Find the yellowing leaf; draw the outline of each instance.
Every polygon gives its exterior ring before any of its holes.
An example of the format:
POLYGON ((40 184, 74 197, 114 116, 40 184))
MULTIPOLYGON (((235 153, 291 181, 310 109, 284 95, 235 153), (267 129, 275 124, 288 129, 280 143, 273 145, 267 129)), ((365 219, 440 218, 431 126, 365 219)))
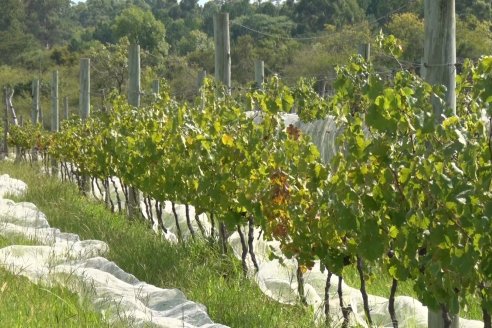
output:
POLYGON ((216 121, 213 125, 216 132, 219 132, 221 130, 222 126, 221 126, 220 122, 216 121))
POLYGON ((304 265, 300 265, 299 268, 300 270, 303 274, 307 272, 308 270, 308 268, 304 265))
POLYGON ((223 134, 221 140, 224 145, 232 147, 234 145, 234 141, 233 137, 227 134, 223 134))
POLYGON ((445 119, 442 124, 444 128, 449 128, 447 127, 453 126, 459 123, 459 120, 457 116, 452 116, 445 119))
POLYGON ((396 238, 398 236, 399 232, 398 228, 394 226, 391 226, 390 230, 389 228, 389 232, 388 235, 392 238, 396 238))

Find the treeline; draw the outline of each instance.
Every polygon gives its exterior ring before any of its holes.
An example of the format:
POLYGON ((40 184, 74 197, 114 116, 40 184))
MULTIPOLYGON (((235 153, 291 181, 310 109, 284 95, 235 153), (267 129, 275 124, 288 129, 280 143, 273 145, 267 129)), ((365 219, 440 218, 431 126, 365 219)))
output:
MULTIPOLYGON (((254 59, 265 60, 266 75, 277 74, 287 82, 293 82, 302 76, 316 78, 320 88, 329 87, 333 77, 333 66, 347 62, 349 55, 357 51, 358 44, 371 41, 379 31, 394 35, 401 40, 403 53, 399 64, 377 55, 374 60, 377 66, 386 69, 403 65, 411 70, 423 55, 423 0, 315 0, 283 1, 211 0, 200 6, 197 0, 93 0, 77 3, 65 0, 0 0, 3 11, 0 21, 0 84, 16 86, 16 99, 21 109, 28 101, 22 91, 28 92, 33 75, 47 81, 43 75, 56 68, 63 69, 76 81, 78 58, 89 57, 93 60, 94 94, 115 89, 121 93, 125 88, 127 42, 138 41, 146 53, 143 58, 143 66, 148 68, 143 81, 162 77, 168 80, 175 94, 188 100, 196 91, 196 78, 199 71, 205 70, 210 73, 214 72, 213 15, 220 11, 229 12, 231 21, 232 77, 234 86, 244 86, 254 78, 254 59)), ((456 3, 458 19, 457 48, 458 58, 476 58, 492 52, 492 4, 486 0, 461 0, 456 3)), ((76 101, 76 82, 66 81, 65 91, 76 101)), ((48 94, 48 88, 41 88, 48 94)))

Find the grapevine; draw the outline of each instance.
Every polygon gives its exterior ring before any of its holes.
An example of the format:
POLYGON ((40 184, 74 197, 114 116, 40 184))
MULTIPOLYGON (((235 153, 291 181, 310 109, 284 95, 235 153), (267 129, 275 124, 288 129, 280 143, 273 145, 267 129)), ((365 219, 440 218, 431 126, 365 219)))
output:
MULTIPOLYGON (((136 109, 117 96, 113 101, 112 110, 82 122, 75 119, 66 122, 59 133, 44 134, 31 125, 11 129, 10 142, 26 151, 36 147, 61 162, 74 164, 79 175, 85 175, 109 182, 116 175, 127 186, 134 187, 155 200, 193 205, 198 213, 212 213, 229 231, 239 230, 243 247, 243 262, 252 251, 252 229, 244 236, 240 227, 254 224, 262 230, 266 239, 277 239, 285 256, 298 260, 298 279, 319 260, 329 273, 342 277, 347 266, 356 265, 361 277, 361 293, 372 266, 381 266, 393 280, 389 307, 394 325, 397 325, 393 302, 398 282, 411 280, 421 301, 430 308, 455 314, 474 297, 481 298, 485 322, 490 321, 492 286, 492 134, 490 126, 492 95, 492 57, 484 57, 476 66, 467 62, 458 81, 458 117, 444 111, 443 117, 435 117, 431 99, 441 99, 443 88, 430 85, 408 71, 397 72, 393 78, 384 78, 360 57, 354 57, 347 66, 339 68, 334 97, 327 99, 319 98, 307 81, 301 81, 293 88, 287 87, 275 76, 262 89, 249 92, 246 103, 238 101, 207 79, 196 104, 176 102, 165 87, 155 103, 136 109), (298 109, 302 120, 331 119, 341 128, 337 138, 335 154, 327 164, 322 162, 317 148, 297 125, 284 126, 282 114, 298 109), (247 111, 256 111, 257 119, 252 119, 247 111)), ((364 297, 367 320, 371 321, 370 310, 364 297)))

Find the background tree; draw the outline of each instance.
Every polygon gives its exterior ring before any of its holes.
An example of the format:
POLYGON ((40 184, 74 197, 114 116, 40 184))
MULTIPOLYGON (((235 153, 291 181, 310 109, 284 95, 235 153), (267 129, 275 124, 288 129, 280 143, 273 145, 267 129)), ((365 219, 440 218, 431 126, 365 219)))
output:
POLYGON ((275 5, 271 2, 263 2, 258 5, 256 11, 254 11, 258 14, 263 14, 271 16, 278 16, 280 11, 280 7, 275 5))
POLYGON ((477 59, 485 54, 492 54, 492 22, 488 21, 480 21, 474 15, 468 16, 464 19, 457 19, 457 57, 461 60, 465 58, 477 59))
POLYGON ((240 84, 243 85, 254 80, 254 62, 258 57, 256 53, 254 43, 254 39, 249 35, 244 35, 235 40, 231 48, 231 60, 232 64, 231 71, 235 81, 240 84))
POLYGON ((2 14, 0 17, 0 64, 6 65, 10 65, 15 63, 18 57, 29 50, 37 47, 37 43, 33 35, 27 32, 27 27, 25 24, 26 16, 24 4, 25 3, 14 0, 0 0, 0 7, 4 8, 2 14))
POLYGON ((24 2, 20 2, 15 0, 0 0, 0 5, 2 9, 2 15, 0 15, 0 31, 4 31, 8 30, 12 28, 20 29, 24 29, 25 27, 24 23, 26 14, 25 13, 25 9, 24 2))
POLYGON ((72 10, 75 16, 79 22, 83 27, 90 27, 95 26, 102 21, 107 22, 113 20, 117 15, 123 11, 126 6, 124 2, 120 1, 108 0, 87 0, 84 2, 80 2, 73 6, 72 10))
POLYGON ((298 25, 297 33, 302 33, 322 31, 327 24, 338 26, 341 26, 345 24, 350 24, 361 21, 366 16, 356 0, 301 0, 295 4, 294 18, 298 25))
POLYGON ((193 52, 198 52, 210 50, 213 50, 214 46, 213 39, 207 36, 207 34, 199 30, 192 30, 187 36, 183 36, 179 41, 177 45, 177 50, 178 54, 183 56, 189 54, 193 52))
POLYGON ((241 16, 250 16, 255 13, 255 7, 251 4, 249 0, 238 0, 224 1, 220 1, 214 0, 221 5, 221 12, 228 12, 230 16, 230 19, 234 19, 241 16))
POLYGON ((377 20, 381 24, 386 24, 390 19, 393 14, 405 12, 412 12, 417 14, 421 17, 423 17, 423 0, 407 1, 409 0, 387 0, 383 1, 377 0, 358 0, 363 3, 363 5, 367 6, 366 15, 369 20, 377 20))
POLYGON ((119 15, 115 19, 113 26, 113 31, 116 38, 119 39, 126 37, 132 42, 140 44, 143 49, 153 52, 167 53, 168 45, 165 40, 165 28, 163 23, 156 20, 152 13, 135 6, 126 9, 119 15))
POLYGON ((91 59, 91 67, 93 74, 91 74, 91 86, 94 92, 98 92, 102 89, 105 89, 108 93, 112 90, 116 90, 119 94, 123 94, 128 76, 128 57, 127 55, 129 43, 128 38, 122 38, 116 45, 106 45, 99 43, 96 47, 91 48, 88 54, 91 59))
POLYGON ((385 27, 388 34, 392 34, 402 41, 403 48, 403 59, 414 62, 419 62, 421 57, 423 56, 424 28, 424 22, 414 13, 407 12, 405 13, 392 15, 391 19, 385 27))
POLYGON ((346 26, 337 30, 335 26, 331 25, 326 26, 325 31, 315 43, 301 47, 294 57, 291 63, 286 65, 284 70, 285 76, 291 84, 302 77, 309 77, 319 81, 318 86, 321 90, 323 86, 329 89, 333 81, 334 75, 334 68, 338 65, 345 63, 350 56, 357 53, 359 44, 364 43, 369 41, 371 37, 370 28, 367 23, 363 23, 353 26, 346 26))
POLYGON ((469 16, 474 16, 482 20, 492 20, 492 2, 489 0, 461 0, 456 2, 456 10, 462 18, 469 16))
MULTIPOLYGON (((279 71, 285 64, 291 60, 299 46, 298 42, 290 37, 296 25, 289 17, 283 16, 271 16, 263 14, 255 14, 250 16, 242 16, 235 19, 231 25, 231 38, 236 46, 249 48, 244 44, 251 42, 254 49, 251 53, 254 53, 257 58, 265 61, 265 63, 271 70, 279 71), (253 33, 241 26, 245 26, 254 30, 259 31, 253 33)), ((254 58, 242 59, 243 63, 241 66, 245 65, 244 60, 250 61, 250 69, 252 69, 254 58)), ((250 76, 250 73, 244 73, 250 76)))
POLYGON ((236 39, 241 36, 246 35, 251 35, 256 41, 260 41, 266 38, 271 38, 269 35, 278 36, 278 39, 285 39, 290 37, 295 27, 295 23, 289 18, 285 16, 277 16, 273 17, 265 14, 255 14, 248 16, 242 16, 233 20, 231 26, 231 39, 236 39), (259 33, 250 33, 252 32, 239 25, 247 26, 252 29, 261 32, 259 33))
POLYGON ((73 29, 72 14, 70 0, 26 0, 25 5, 26 18, 25 23, 29 31, 31 31, 42 44, 47 49, 52 47, 56 43, 68 40, 73 29))

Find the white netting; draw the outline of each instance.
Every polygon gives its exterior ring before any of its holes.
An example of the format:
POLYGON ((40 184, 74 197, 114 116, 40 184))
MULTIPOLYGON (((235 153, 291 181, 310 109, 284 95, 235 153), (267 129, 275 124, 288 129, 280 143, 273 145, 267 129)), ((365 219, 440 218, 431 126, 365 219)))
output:
MULTIPOLYGON (((106 314, 111 322, 122 318, 131 322, 133 326, 146 326, 150 325, 162 327, 227 327, 219 324, 214 324, 208 316, 203 305, 187 300, 184 294, 177 289, 162 289, 138 280, 134 276, 123 271, 114 263, 102 257, 108 250, 107 244, 101 241, 93 240, 81 241, 76 234, 64 233, 54 228, 50 228, 45 216, 32 203, 16 203, 10 200, 0 199, 0 235, 18 234, 36 240, 41 246, 14 245, 0 249, 0 266, 14 273, 25 276, 34 282, 47 285, 60 284, 92 300, 96 308, 106 314)), ((2 193, 19 194, 26 190, 26 184, 3 175, 0 179, 2 193)))
MULTIPOLYGON (((259 271, 254 277, 262 291, 270 297, 282 303, 293 304, 299 301, 298 286, 296 276, 297 265, 296 261, 287 259, 282 256, 276 241, 266 241, 260 236, 259 231, 255 230, 253 245, 259 267, 259 271), (269 255, 273 251, 276 257, 281 257, 281 262, 277 259, 270 260, 269 255)), ((327 278, 327 272, 322 273, 318 261, 312 269, 304 274, 305 288, 305 294, 308 304, 313 306, 315 310, 315 315, 318 320, 324 320, 324 301, 325 285, 327 278)), ((427 327, 428 309, 418 301, 408 296, 398 296, 395 300, 395 309, 399 323, 399 327, 427 327)), ((350 318, 352 326, 369 327, 366 323, 361 294, 359 290, 348 286, 343 282, 343 295, 345 306, 350 305, 353 311, 350 318)), ((388 310, 388 299, 381 297, 369 295, 369 301, 373 322, 378 327, 393 327, 388 310)), ((330 313, 333 327, 341 327, 343 319, 337 292, 338 282, 338 277, 334 275, 330 279, 331 287, 329 293, 330 313)), ((229 238, 229 242, 232 247, 237 258, 241 259, 242 248, 239 235, 236 231, 229 238)), ((483 322, 472 320, 460 319, 460 327, 475 328, 483 327, 483 322)), ((253 263, 248 255, 247 264, 250 272, 254 272, 253 263)))

